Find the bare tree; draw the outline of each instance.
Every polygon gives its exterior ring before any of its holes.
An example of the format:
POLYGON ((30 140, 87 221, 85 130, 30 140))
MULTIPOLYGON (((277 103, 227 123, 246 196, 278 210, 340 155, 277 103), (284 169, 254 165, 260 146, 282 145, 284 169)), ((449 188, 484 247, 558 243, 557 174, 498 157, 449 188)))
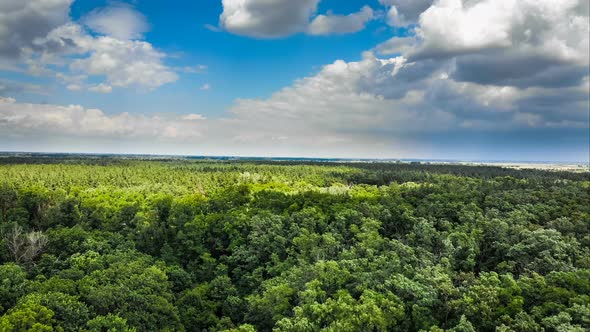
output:
POLYGON ((4 239, 8 247, 8 249, 11 255, 16 262, 19 263, 21 262, 22 254, 24 252, 25 240, 23 235, 24 233, 22 227, 16 224, 11 229, 3 234, 4 239))
POLYGON ((30 262, 32 261, 43 252, 44 249, 48 242, 47 236, 46 236, 40 231, 33 231, 26 234, 26 244, 27 246, 24 255, 25 261, 30 262))
POLYGON ((3 235, 5 241, 8 247, 8 249, 15 262, 20 263, 31 263, 35 258, 41 254, 48 242, 47 238, 41 231, 34 231, 25 233, 22 227, 16 224, 12 228, 3 235))

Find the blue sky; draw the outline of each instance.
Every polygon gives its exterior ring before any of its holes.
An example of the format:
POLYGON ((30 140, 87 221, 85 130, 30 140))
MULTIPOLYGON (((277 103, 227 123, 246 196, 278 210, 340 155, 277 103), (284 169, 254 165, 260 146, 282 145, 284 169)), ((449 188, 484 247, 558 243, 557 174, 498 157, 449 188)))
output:
MULTIPOLYGON (((146 109, 156 113, 161 111, 160 104, 169 102, 181 109, 188 110, 197 107, 211 116, 224 112, 236 98, 261 98, 268 97, 279 88, 291 84, 294 80, 317 72, 324 65, 339 59, 350 61, 358 60, 361 53, 390 38, 393 29, 378 22, 372 22, 363 30, 357 33, 338 36, 310 36, 300 34, 274 39, 247 38, 229 33, 210 31, 205 25, 217 26, 219 17, 223 10, 221 2, 216 0, 183 2, 181 7, 155 1, 135 1, 135 8, 148 18, 152 29, 146 33, 146 40, 176 57, 169 61, 170 65, 182 66, 207 65, 207 69, 202 75, 184 74, 179 81, 145 95, 140 99, 130 97, 130 109, 146 109), (216 88, 204 93, 196 93, 195 88, 207 83, 216 88)), ((368 2, 362 1, 332 1, 320 1, 320 12, 331 10, 344 14, 357 11, 368 2)), ((109 1, 77 1, 72 5, 71 16, 75 19, 80 19, 95 8, 109 5, 109 1)), ((96 107, 107 109, 124 101, 129 94, 125 93, 118 96, 118 100, 95 98, 96 107)), ((64 102, 75 96, 69 94, 63 98, 64 102)), ((373 5, 377 6, 378 1, 371 1, 373 5)))
MULTIPOLYGON (((338 59, 350 61, 358 60, 360 53, 390 38, 394 29, 404 33, 407 29, 396 29, 377 22, 370 22, 365 29, 357 33, 335 36, 308 36, 304 34, 297 34, 283 38, 268 39, 250 38, 207 29, 206 24, 216 26, 223 9, 221 1, 212 0, 182 2, 182 6, 171 6, 167 3, 154 1, 132 1, 133 8, 147 17, 151 29, 145 35, 145 40, 172 56, 166 63, 177 67, 204 65, 208 68, 201 74, 180 74, 182 79, 153 91, 119 91, 106 97, 90 93, 73 93, 47 78, 4 72, 5 77, 46 85, 55 89, 50 98, 40 95, 30 95, 28 100, 36 102, 79 103, 109 111, 117 106, 125 105, 127 111, 158 113, 163 111, 162 105, 173 104, 179 112, 198 109, 210 116, 216 116, 225 111, 236 98, 261 98, 268 97, 279 88, 291 84, 294 80, 317 72, 324 65, 338 59), (208 84, 216 88, 206 92, 198 92, 198 87, 208 84), (137 98, 137 92, 141 93, 141 98, 137 98)), ((320 2, 320 10, 345 14, 357 11, 369 2, 377 8, 378 2, 354 1, 341 2, 332 0, 320 2)), ((71 20, 78 21, 93 10, 120 3, 109 1, 87 1, 73 1, 70 10, 71 20)))
POLYGON ((0 20, 0 150, 220 155, 291 156, 573 161, 589 161, 588 102, 588 5, 586 0, 533 1, 389 0, 360 1, 316 0, 273 0, 133 1, 57 0, 52 2, 7 0, 0 5, 9 14, 0 20))

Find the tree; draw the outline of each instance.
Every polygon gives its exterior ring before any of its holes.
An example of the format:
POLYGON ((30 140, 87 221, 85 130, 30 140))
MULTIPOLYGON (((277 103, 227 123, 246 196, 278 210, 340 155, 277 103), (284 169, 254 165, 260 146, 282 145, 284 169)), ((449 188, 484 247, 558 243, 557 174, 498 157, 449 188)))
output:
POLYGON ((26 233, 24 232, 22 227, 16 224, 14 224, 12 228, 4 234, 4 241, 7 245, 10 253, 15 262, 20 263, 28 264, 30 263, 43 252, 48 242, 47 238, 41 231, 33 231, 26 233))
POLYGON ((46 308, 52 313, 51 318, 52 325, 58 330, 66 332, 71 332, 80 331, 84 326, 88 320, 89 316, 89 311, 87 306, 83 303, 78 301, 78 297, 58 292, 48 292, 46 293, 31 293, 21 298, 16 308, 18 310, 22 308, 46 308))
POLYGON ((449 332, 476 332, 476 330, 473 325, 469 322, 463 314, 458 324, 456 326, 449 330, 449 332))
POLYGON ((109 254, 104 257, 99 256, 95 259, 104 259, 105 265, 88 262, 91 267, 86 274, 79 282, 79 286, 81 297, 84 301, 93 307, 96 313, 103 316, 112 313, 116 313, 122 318, 127 319, 128 324, 141 330, 150 329, 168 330, 181 329, 177 308, 172 305, 173 295, 170 291, 171 285, 165 273, 158 266, 150 264, 150 259, 136 252, 109 254))
POLYGON ((88 332, 134 332, 137 330, 128 326, 126 320, 116 315, 109 314, 105 316, 98 316, 88 321, 86 325, 88 332))
POLYGON ((0 222, 6 222, 8 219, 8 210, 16 206, 17 202, 17 192, 6 183, 2 183, 0 186, 0 222))
POLYGON ((55 331, 56 322, 53 318, 54 312, 48 308, 35 302, 26 301, 18 304, 17 306, 9 310, 4 316, 0 317, 0 331, 20 331, 43 332, 48 332, 55 331))
POLYGON ((500 325, 499 319, 504 315, 513 317, 522 310, 524 299, 521 295, 521 290, 511 275, 499 275, 494 272, 489 273, 482 273, 479 278, 475 280, 474 284, 469 287, 462 300, 466 306, 465 310, 467 318, 480 330, 485 331, 493 331, 494 327, 500 325))
POLYGON ((0 265, 0 314, 1 314, 15 305, 19 297, 22 296, 25 290, 26 272, 22 269, 23 268, 15 264, 9 263, 8 264, 0 265))

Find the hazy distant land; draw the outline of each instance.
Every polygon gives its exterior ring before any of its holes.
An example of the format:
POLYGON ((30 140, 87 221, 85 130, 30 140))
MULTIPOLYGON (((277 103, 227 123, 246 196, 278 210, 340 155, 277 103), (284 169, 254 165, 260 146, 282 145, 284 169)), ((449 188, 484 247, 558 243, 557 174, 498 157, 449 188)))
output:
POLYGON ((431 164, 481 166, 494 166, 515 169, 534 169, 554 171, 590 172, 590 164, 587 162, 567 162, 545 161, 486 161, 472 160, 468 161, 458 160, 424 159, 380 159, 358 158, 324 158, 302 157, 271 157, 249 156, 215 156, 163 155, 129 154, 87 153, 53 153, 31 152, 0 152, 0 159, 16 158, 15 161, 33 158, 37 161, 46 159, 62 159, 66 160, 73 159, 129 159, 152 160, 197 160, 220 161, 240 161, 244 162, 249 161, 262 162, 260 161, 291 162, 340 163, 353 163, 357 162, 374 163, 408 163, 431 164))

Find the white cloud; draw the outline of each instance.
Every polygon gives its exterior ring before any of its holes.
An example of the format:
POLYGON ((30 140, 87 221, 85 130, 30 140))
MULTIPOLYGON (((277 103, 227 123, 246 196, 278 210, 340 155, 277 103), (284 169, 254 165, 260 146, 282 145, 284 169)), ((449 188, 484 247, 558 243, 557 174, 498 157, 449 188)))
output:
POLYGON ((515 131, 522 127, 545 128, 588 128, 587 110, 589 105, 588 98, 579 92, 584 87, 560 88, 525 88, 488 85, 469 82, 458 82, 449 77, 448 72, 453 66, 452 62, 441 63, 424 60, 420 62, 410 62, 403 57, 380 59, 367 52, 361 62, 345 62, 340 60, 326 66, 316 75, 304 78, 264 99, 239 99, 231 110, 240 128, 239 140, 258 144, 277 136, 289 136, 289 142, 313 145, 350 144, 357 142, 374 145, 384 139, 388 142, 399 140, 407 142, 414 138, 463 130, 515 131), (538 106, 553 102, 557 98, 572 100, 571 104, 564 104, 561 100, 562 107, 549 109, 538 106))
POLYGON ((92 92, 103 93, 111 93, 112 91, 112 87, 103 83, 100 83, 100 84, 93 86, 92 86, 87 89, 92 92))
POLYGON ((82 90, 82 86, 81 86, 77 84, 70 84, 66 86, 67 89, 71 91, 78 91, 82 90))
POLYGON ((200 90, 205 90, 203 91, 209 90, 211 89, 211 85, 208 83, 203 84, 200 88, 200 90))
POLYGON ((69 21, 69 7, 73 0, 53 0, 49 1, 43 0, 2 0, 0 3, 0 56, 15 58, 21 55, 22 49, 32 47, 32 43, 35 38, 43 37, 54 28, 69 21))
POLYGON ((82 19, 83 23, 92 30, 98 33, 120 39, 124 40, 137 39, 141 39, 144 33, 149 30, 149 25, 145 16, 128 5, 119 3, 116 3, 111 6, 94 10, 82 19))
POLYGON ((82 85, 83 83, 88 77, 87 75, 68 75, 60 72, 56 72, 58 73, 55 73, 55 78, 59 80, 61 83, 66 84, 71 84, 82 85))
POLYGON ((197 65, 195 66, 186 66, 181 68, 181 71, 187 73, 196 74, 200 74, 204 73, 208 70, 208 66, 204 65, 197 65))
POLYGON ((65 137, 93 137, 139 139, 184 139, 200 137, 200 129, 195 126, 196 122, 190 122, 168 118, 153 116, 131 114, 127 112, 109 115, 98 109, 88 109, 78 105, 70 105, 66 106, 47 104, 20 103, 13 99, 0 97, 0 134, 4 137, 20 136, 65 137))
POLYGON ((453 0, 440 0, 423 13, 420 17, 419 27, 415 30, 420 43, 412 56, 417 57, 424 57, 465 54, 496 49, 511 49, 531 53, 545 52, 549 55, 565 61, 588 62, 588 32, 589 28, 588 13, 579 10, 580 3, 588 0, 481 0, 475 1, 453 0))
POLYGON ((421 14, 418 25, 415 30, 416 35, 405 38, 394 37, 389 41, 377 46, 376 50, 383 54, 400 53, 412 62, 421 62, 428 59, 443 62, 450 59, 455 63, 450 74, 455 80, 485 84, 516 86, 524 88, 531 86, 569 86, 578 85, 588 72, 589 36, 589 27, 588 12, 580 9, 587 0, 520 0, 483 0, 473 1, 451 0, 439 0, 421 14))
POLYGON ((220 26, 230 32, 241 35, 256 37, 268 38, 281 37, 306 30, 310 16, 317 10, 317 5, 320 0, 300 0, 296 1, 290 0, 222 0, 223 11, 220 17, 220 26))
MULTIPOLYGON (((222 0, 223 11, 220 16, 219 27, 235 34, 259 38, 275 38, 288 36, 296 33, 305 32, 315 35, 343 34, 356 32, 364 29, 367 22, 374 18, 373 10, 366 5, 358 12, 347 15, 336 15, 330 14, 317 16, 310 22, 311 18, 316 14, 319 0, 222 0)), ((210 25, 209 29, 215 31, 210 25)))
POLYGON ((126 87, 134 85, 155 88, 160 86, 177 80, 178 76, 162 64, 162 60, 166 55, 154 49, 150 43, 139 41, 128 41, 120 40, 109 37, 97 37, 90 46, 91 54, 88 58, 74 60, 70 67, 74 70, 76 70, 93 75, 104 75, 110 84, 117 87, 126 87))
POLYGON ((129 6, 123 4, 115 3, 109 7, 96 10, 83 19, 88 26, 104 36, 92 36, 82 25, 69 21, 69 7, 73 0, 42 0, 20 1, 7 0, 0 2, 0 58, 10 59, 1 61, 2 66, 19 70, 24 66, 28 66, 28 74, 39 76, 53 76, 73 92, 87 87, 85 82, 89 75, 104 79, 103 84, 115 87, 141 87, 152 89, 177 80, 178 76, 175 71, 164 63, 167 54, 154 48, 150 43, 133 39, 141 38, 143 32, 147 31, 147 23, 142 15, 129 6))
POLYGON ((211 24, 205 24, 204 27, 205 28, 210 31, 215 32, 220 32, 221 30, 220 28, 211 24))
MULTIPOLYGON (((4 98, 0 104, 0 134, 4 137, 39 135, 45 137, 78 136, 82 142, 93 136, 117 140, 116 151, 126 146, 134 152, 160 152, 197 154, 286 155, 373 157, 449 157, 448 152, 432 152, 429 147, 433 144, 432 135, 463 137, 468 143, 474 132, 485 132, 504 135, 524 129, 529 130, 588 128, 587 110, 590 105, 587 94, 590 79, 586 78, 581 86, 555 88, 498 86, 456 81, 448 74, 454 65, 452 61, 440 62, 425 60, 410 62, 402 56, 381 60, 370 53, 365 53, 362 60, 357 62, 336 61, 324 67, 316 74, 299 80, 264 99, 238 99, 225 118, 207 119, 197 113, 164 117, 125 113, 109 114, 79 106, 67 106, 18 103, 4 98)), ((101 146, 102 151, 116 149, 111 143, 101 146)), ((566 158, 580 158, 575 153, 566 158)))
POLYGON ((308 27, 308 33, 315 35, 321 35, 340 34, 353 33, 364 29, 366 24, 375 17, 373 11, 369 6, 364 6, 359 12, 346 15, 319 15, 315 17, 308 27))
POLYGON ((378 59, 368 52, 360 62, 347 62, 340 60, 326 66, 316 75, 299 80, 292 87, 286 87, 265 100, 242 99, 238 101, 231 110, 237 118, 250 120, 256 128, 262 126, 269 127, 257 132, 274 136, 284 134, 290 137, 306 136, 310 138, 327 135, 345 140, 355 140, 357 135, 371 136, 373 132, 402 134, 440 129, 453 125, 454 117, 451 113, 440 112, 436 110, 421 110, 423 95, 420 91, 408 90, 408 85, 400 98, 386 98, 381 92, 404 82, 396 82, 396 75, 403 75, 406 65, 402 58, 378 59))
POLYGON ((392 37, 392 38, 380 44, 375 48, 379 53, 383 55, 400 54, 407 54, 411 52, 415 49, 416 41, 414 38, 402 37, 392 37))
POLYGON ((392 26, 407 26, 416 23, 421 13, 431 6, 434 0, 379 0, 382 5, 390 7, 387 13, 387 23, 392 26))
MULTIPOLYGON (((405 38, 396 37, 374 48, 379 55, 365 53, 360 61, 350 62, 339 60, 325 66, 316 74, 303 78, 263 99, 237 99, 226 117, 207 119, 197 113, 160 116, 124 113, 107 113, 74 105, 67 106, 21 103, 5 98, 0 100, 0 133, 1 137, 68 137, 116 139, 118 148, 134 140, 153 153, 160 146, 152 143, 165 141, 198 154, 280 154, 288 151, 289 155, 416 157, 438 143, 439 138, 455 137, 470 144, 475 134, 484 133, 491 143, 514 134, 513 144, 520 144, 520 131, 534 132, 534 141, 547 136, 548 130, 560 129, 559 134, 588 129, 589 87, 588 5, 586 0, 460 0, 421 1, 383 0, 383 4, 397 11, 389 23, 395 25, 415 24, 415 35, 405 38)), ((30 48, 34 64, 54 64, 72 71, 56 75, 62 83, 87 88, 87 75, 105 78, 98 86, 109 87, 141 86, 151 88, 176 80, 178 76, 164 62, 166 55, 147 42, 88 34, 80 25, 71 23, 53 29, 46 38, 37 38, 30 48)), ((315 13, 318 1, 252 0, 225 1, 220 25, 229 32, 256 37, 278 37, 300 32, 310 32, 309 22, 315 13)), ((332 33, 349 29, 349 16, 321 15, 311 22, 319 32, 332 33)), ((177 68, 183 72, 200 72, 200 67, 177 68)))
POLYGON ((181 117, 182 120, 191 121, 198 121, 207 119, 202 115, 200 114, 188 114, 186 115, 181 117))
POLYGON ((105 76, 106 84, 116 87, 123 87, 138 86, 150 88, 156 88, 160 86, 177 80, 178 76, 172 69, 163 64, 163 60, 167 55, 157 50, 148 42, 133 40, 123 40, 106 36, 94 37, 86 33, 80 25, 69 23, 53 30, 44 38, 40 38, 35 41, 36 46, 42 50, 41 59, 51 58, 60 55, 59 61, 66 63, 70 60, 69 68, 73 71, 84 75, 105 76), (75 59, 69 59, 71 55, 76 55, 75 59))
POLYGON ((31 93, 36 94, 47 94, 47 92, 41 85, 27 83, 5 79, 0 78, 0 96, 5 96, 11 94, 31 93))

